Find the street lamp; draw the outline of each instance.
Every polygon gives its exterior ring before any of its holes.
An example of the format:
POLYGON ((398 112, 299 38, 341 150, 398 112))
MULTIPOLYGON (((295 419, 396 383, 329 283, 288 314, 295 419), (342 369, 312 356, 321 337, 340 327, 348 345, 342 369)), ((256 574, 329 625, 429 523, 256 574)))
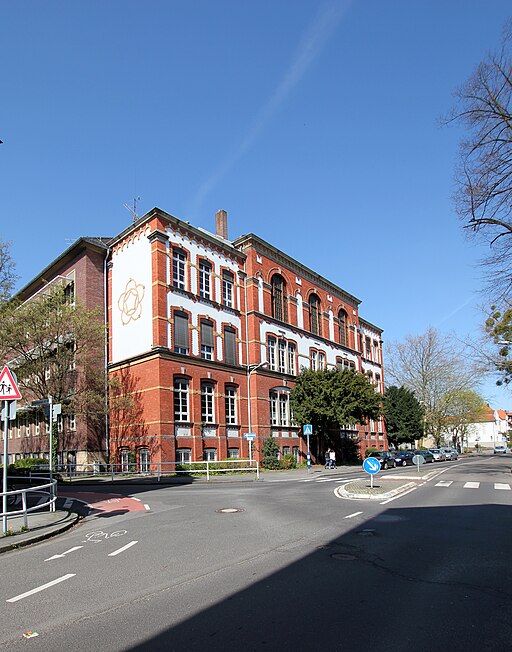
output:
MULTIPOLYGON (((247 386, 248 408, 248 432, 249 436, 252 435, 252 429, 251 406, 251 398, 250 383, 251 375, 258 369, 268 364, 264 361, 255 365, 247 365, 247 386)), ((252 462, 252 439, 250 438, 248 439, 249 445, 249 461, 252 462)))

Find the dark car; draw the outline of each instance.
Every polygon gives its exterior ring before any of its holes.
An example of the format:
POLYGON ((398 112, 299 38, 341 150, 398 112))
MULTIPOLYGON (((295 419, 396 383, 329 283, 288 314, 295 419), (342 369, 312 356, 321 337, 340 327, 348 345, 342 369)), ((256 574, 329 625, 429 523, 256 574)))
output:
POLYGON ((413 464, 412 459, 414 455, 414 451, 408 450, 400 451, 395 452, 394 456, 396 464, 402 466, 411 465, 413 464))
POLYGON ((434 457, 432 453, 428 450, 415 450, 413 455, 420 455, 424 457, 425 463, 433 463, 434 459, 434 457))
POLYGON ((392 468, 396 467, 396 464, 394 456, 391 452, 387 451, 378 451, 371 454, 370 457, 376 458, 380 461, 382 469, 392 468))

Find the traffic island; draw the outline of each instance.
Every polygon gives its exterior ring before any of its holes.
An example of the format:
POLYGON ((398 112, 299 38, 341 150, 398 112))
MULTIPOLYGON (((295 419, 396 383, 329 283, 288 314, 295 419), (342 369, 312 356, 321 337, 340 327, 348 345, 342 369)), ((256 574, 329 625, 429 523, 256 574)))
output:
POLYGON ((372 488, 370 479, 359 479, 350 481, 336 488, 335 493, 339 498, 353 499, 380 500, 390 498, 406 492, 417 486, 417 483, 413 481, 404 482, 404 479, 398 480, 391 480, 387 479, 374 479, 372 488))

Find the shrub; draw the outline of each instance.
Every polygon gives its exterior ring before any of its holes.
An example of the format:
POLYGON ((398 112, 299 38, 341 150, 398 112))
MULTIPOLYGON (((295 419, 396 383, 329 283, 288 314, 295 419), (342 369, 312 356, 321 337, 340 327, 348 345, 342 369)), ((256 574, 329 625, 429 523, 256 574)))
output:
POLYGON ((372 447, 367 448, 365 452, 365 457, 368 457, 373 453, 377 452, 377 448, 372 446, 372 447))
POLYGON ((297 467, 297 463, 295 458, 295 456, 289 453, 284 455, 283 456, 281 460, 280 467, 284 469, 294 469, 297 467))
POLYGON ((279 453, 280 451, 278 446, 272 437, 268 437, 263 443, 262 456, 262 467, 269 469, 280 469, 279 453))

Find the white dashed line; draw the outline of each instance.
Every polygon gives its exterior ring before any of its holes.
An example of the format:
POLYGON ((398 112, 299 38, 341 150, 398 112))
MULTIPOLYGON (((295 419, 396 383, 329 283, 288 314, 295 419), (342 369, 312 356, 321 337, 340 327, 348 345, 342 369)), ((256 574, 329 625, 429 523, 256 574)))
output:
POLYGON ((463 485, 463 489, 464 488, 478 489, 480 485, 480 482, 467 482, 463 485))
POLYGON ((346 516, 345 518, 348 519, 355 517, 364 513, 361 511, 359 511, 352 514, 346 516))
POLYGON ((64 501, 63 508, 66 509, 67 509, 72 506, 73 502, 73 499, 69 498, 66 498, 65 503, 64 501))
POLYGON ((63 576, 45 584, 41 586, 26 592, 10 599, 6 600, 6 602, 14 603, 15 602, 30 596, 34 594, 44 590, 52 586, 71 578, 77 574, 68 574, 63 576))
POLYGON ((148 504, 144 504, 144 508, 148 511, 150 511, 150 506, 148 504))
POLYGON ((113 552, 108 554, 108 556, 115 556, 126 550, 134 545, 138 543, 138 541, 131 541, 131 542, 127 544, 119 549, 113 552))
POLYGON ((437 487, 448 487, 454 482, 452 481, 440 481, 434 485, 437 487))
POLYGON ((496 490, 511 490, 511 488, 509 484, 501 483, 496 483, 495 482, 494 487, 496 490))

